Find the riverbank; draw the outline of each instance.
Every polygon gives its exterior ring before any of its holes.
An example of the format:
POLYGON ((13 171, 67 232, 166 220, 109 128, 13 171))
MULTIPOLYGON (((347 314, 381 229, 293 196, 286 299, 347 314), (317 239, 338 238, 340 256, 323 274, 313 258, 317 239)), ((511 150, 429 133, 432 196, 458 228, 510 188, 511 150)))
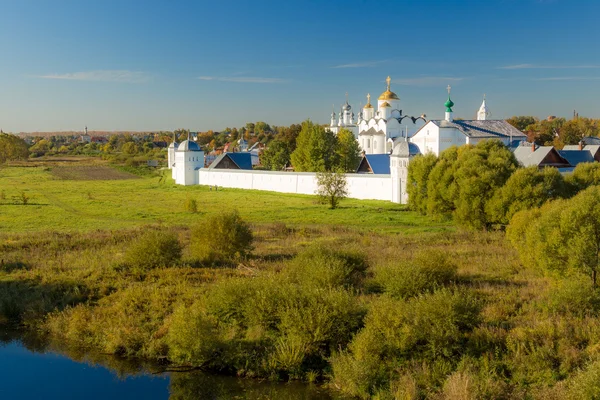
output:
POLYGON ((389 203, 345 200, 337 211, 315 203, 312 197, 229 190, 215 192, 202 187, 179 187, 152 177, 128 180, 102 181, 56 180, 49 170, 33 168, 4 169, 0 181, 16 194, 26 190, 40 205, 5 204, 0 207, 0 320, 18 323, 26 329, 40 331, 70 348, 149 360, 160 360, 223 374, 282 381, 324 382, 339 392, 358 397, 454 398, 462 393, 464 398, 575 398, 593 386, 598 357, 597 345, 600 341, 600 300, 586 279, 551 277, 522 267, 513 248, 506 241, 502 232, 463 232, 448 224, 432 221, 389 203), (195 259, 190 245, 194 231, 212 214, 237 207, 254 232, 254 247, 249 258, 217 265, 195 259), (133 242, 149 230, 174 234, 183 249, 181 259, 166 266, 144 271, 127 267, 125 255, 133 242), (199 213, 186 212, 184 204, 187 198, 197 199, 199 213))

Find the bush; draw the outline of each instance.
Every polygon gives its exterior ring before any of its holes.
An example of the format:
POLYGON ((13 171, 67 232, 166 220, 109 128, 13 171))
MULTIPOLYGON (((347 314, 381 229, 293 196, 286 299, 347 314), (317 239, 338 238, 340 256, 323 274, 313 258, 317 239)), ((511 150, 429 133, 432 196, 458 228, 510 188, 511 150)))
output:
POLYGON ((205 314, 201 306, 198 302, 188 308, 182 306, 175 310, 172 317, 170 326, 167 337, 167 344, 169 347, 169 357, 173 362, 195 365, 202 365, 210 361, 222 346, 217 334, 214 321, 205 314))
POLYGON ((198 210, 197 200, 191 198, 187 198, 185 202, 185 210, 192 213, 196 213, 198 210))
POLYGON ((392 371, 411 360, 432 361, 430 380, 440 380, 451 367, 452 360, 458 359, 467 335, 479 322, 479 304, 470 292, 465 291, 442 289, 428 295, 423 295, 410 300, 397 300, 387 296, 383 296, 372 303, 365 319, 365 326, 353 339, 348 347, 349 351, 334 356, 331 361, 334 373, 333 380, 350 394, 366 398, 389 386, 392 371))
POLYGON ((374 280, 377 286, 381 287, 384 292, 395 298, 408 298, 422 293, 434 291, 438 287, 448 284, 456 279, 457 266, 452 262, 446 254, 438 251, 419 252, 413 260, 401 262, 397 264, 385 266, 380 266, 374 269, 375 275, 374 280))
POLYGON ((600 361, 596 361, 591 363, 583 370, 576 374, 568 384, 568 393, 570 399, 586 399, 595 400, 600 399, 600 361))
POLYGON ((138 238, 128 249, 125 255, 125 263, 130 266, 137 269, 147 270, 160 267, 167 267, 181 260, 182 248, 177 237, 174 233, 157 231, 149 231, 138 238))
POLYGON ((331 288, 339 286, 359 286, 364 278, 367 267, 366 257, 358 253, 331 250, 321 245, 311 247, 297 255, 292 261, 287 264, 284 273, 294 281, 303 285, 310 287, 331 288))
POLYGON ((210 263, 219 262, 225 262, 246 258, 252 249, 253 235, 251 228, 240 216, 238 212, 236 210, 229 212, 224 212, 208 218, 192 230, 191 249, 192 255, 201 261, 210 263))

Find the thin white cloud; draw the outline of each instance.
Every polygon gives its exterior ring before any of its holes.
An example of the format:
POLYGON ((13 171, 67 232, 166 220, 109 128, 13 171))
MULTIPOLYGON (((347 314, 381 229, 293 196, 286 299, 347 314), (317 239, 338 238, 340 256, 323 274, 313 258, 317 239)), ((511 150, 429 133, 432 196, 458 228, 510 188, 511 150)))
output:
POLYGON ((423 77, 410 78, 398 79, 393 79, 391 84, 396 84, 408 86, 435 86, 447 84, 452 83, 456 83, 465 79, 461 77, 448 77, 428 76, 423 77))
POLYGON ((518 64, 514 65, 510 65, 506 66, 498 67, 498 69, 512 70, 527 69, 595 69, 600 68, 600 65, 573 65, 569 66, 547 65, 525 64, 518 64))
POLYGON ((98 70, 94 71, 89 71, 59 74, 51 74, 36 77, 44 79, 67 80, 87 81, 108 82, 139 83, 147 82, 151 77, 148 73, 139 71, 119 70, 98 70))
POLYGON ((211 76, 199 76, 197 79, 208 81, 232 82, 243 83, 259 83, 268 84, 285 83, 289 81, 284 79, 278 78, 259 77, 237 76, 223 77, 211 76))
POLYGON ((384 60, 380 60, 382 61, 372 61, 353 63, 343 64, 330 67, 335 69, 340 68, 357 68, 374 67, 386 61, 384 60))
POLYGON ((564 77, 553 77, 537 78, 533 80, 540 81, 575 81, 596 80, 600 80, 600 77, 591 77, 571 76, 568 76, 564 77))

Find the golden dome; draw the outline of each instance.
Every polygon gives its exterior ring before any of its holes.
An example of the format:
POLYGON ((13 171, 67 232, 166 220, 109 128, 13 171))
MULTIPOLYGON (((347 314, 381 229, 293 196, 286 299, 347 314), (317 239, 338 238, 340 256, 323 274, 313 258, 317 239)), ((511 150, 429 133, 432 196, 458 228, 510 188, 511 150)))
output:
POLYGON ((391 90, 387 90, 381 94, 378 99, 379 100, 399 100, 399 98, 395 93, 390 91, 391 90))
POLYGON ((374 107, 370 104, 370 100, 371 96, 370 94, 367 94, 367 100, 368 98, 367 104, 362 108, 367 109, 372 108, 374 107))
POLYGON ((386 80, 387 86, 387 90, 380 95, 378 99, 379 100, 399 100, 399 98, 395 93, 390 90, 391 79, 389 75, 386 80))
POLYGON ((391 107, 391 106, 387 101, 383 103, 379 106, 382 107, 391 107))

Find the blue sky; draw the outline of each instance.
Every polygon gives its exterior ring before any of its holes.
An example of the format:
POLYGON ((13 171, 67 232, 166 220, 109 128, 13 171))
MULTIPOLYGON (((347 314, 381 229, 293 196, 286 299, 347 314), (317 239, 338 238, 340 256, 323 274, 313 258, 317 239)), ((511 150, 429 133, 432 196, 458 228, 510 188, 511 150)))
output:
POLYGON ((404 112, 410 115, 425 113, 431 118, 443 117, 446 86, 451 84, 456 117, 473 118, 485 92, 493 118, 505 118, 513 115, 570 116, 575 108, 581 116, 600 118, 599 96, 600 88, 600 0, 547 0, 377 1, 357 0, 335 1, 264 1, 0 0, 0 128, 10 132, 31 131, 80 130, 86 125, 92 130, 170 130, 180 128, 195 130, 218 130, 260 120, 276 125, 296 123, 308 118, 321 123, 328 122, 333 103, 338 110, 347 93, 356 111, 368 92, 376 98, 385 88, 385 77, 392 76, 392 89, 400 96, 404 112))

